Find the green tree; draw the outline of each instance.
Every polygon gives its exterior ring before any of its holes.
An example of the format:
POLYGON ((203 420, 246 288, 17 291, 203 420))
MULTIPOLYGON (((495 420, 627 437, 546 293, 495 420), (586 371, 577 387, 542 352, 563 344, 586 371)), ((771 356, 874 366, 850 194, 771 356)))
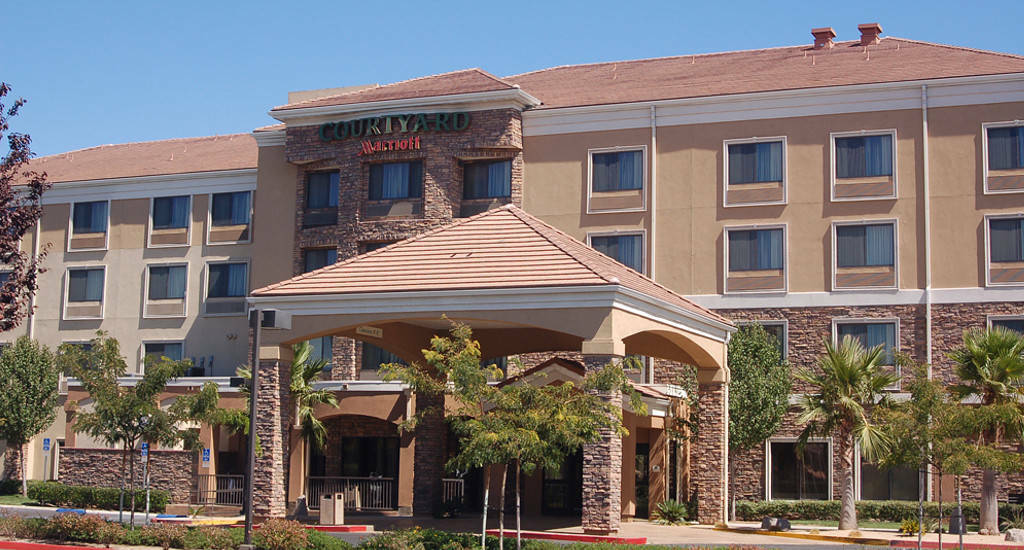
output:
POLYGON ((795 373, 795 377, 809 386, 807 392, 800 398, 798 422, 806 425, 798 438, 801 448, 810 437, 835 435, 841 447, 841 507, 839 530, 851 530, 857 528, 854 488, 854 444, 859 444, 863 456, 871 461, 876 460, 886 447, 885 433, 871 418, 872 409, 888 402, 884 389, 899 380, 894 373, 886 372, 880 364, 884 352, 883 345, 866 350, 858 339, 847 336, 837 345, 828 339, 824 339, 825 354, 819 358, 817 369, 800 368, 795 373))
POLYGON ((142 442, 152 442, 170 446, 179 444, 194 450, 199 445, 198 434, 186 426, 190 423, 207 419, 217 404, 217 389, 214 383, 208 382, 198 394, 180 398, 171 406, 165 409, 160 406, 160 398, 170 380, 182 375, 191 365, 191 361, 175 361, 165 357, 146 359, 144 375, 128 384, 120 383, 129 371, 117 340, 100 331, 88 348, 70 345, 62 345, 58 356, 58 365, 74 374, 93 401, 91 410, 78 412, 73 429, 101 440, 112 447, 120 447, 122 451, 121 477, 123 491, 126 475, 131 496, 131 513, 134 520, 135 500, 135 452, 142 442))
POLYGON ((791 384, 789 365, 783 358, 778 340, 761 326, 754 324, 741 327, 731 338, 728 345, 728 365, 730 373, 729 402, 729 448, 731 517, 735 520, 735 486, 737 455, 755 448, 777 432, 788 407, 791 384))
MULTIPOLYGON (((1003 327, 996 326, 986 330, 970 329, 963 333, 963 345, 948 355, 956 363, 955 371, 961 382, 952 387, 953 394, 962 400, 968 398, 978 399, 982 406, 1009 405, 1017 412, 1016 418, 1007 418, 1007 423, 997 424, 979 433, 979 444, 983 446, 999 442, 1007 435, 1020 437, 1022 420, 1018 403, 1024 391, 1020 384, 1024 377, 1024 339, 1018 334, 1003 327)), ((998 482, 996 475, 999 468, 997 461, 983 468, 980 516, 980 529, 985 529, 992 533, 998 533, 998 482)))
POLYGON ((59 396, 59 371, 55 364, 53 354, 44 346, 23 335, 0 356, 0 420, 0 438, 5 439, 9 449, 17 449, 20 460, 20 475, 22 482, 22 495, 27 497, 27 477, 24 447, 31 439, 51 425, 56 418, 59 396))

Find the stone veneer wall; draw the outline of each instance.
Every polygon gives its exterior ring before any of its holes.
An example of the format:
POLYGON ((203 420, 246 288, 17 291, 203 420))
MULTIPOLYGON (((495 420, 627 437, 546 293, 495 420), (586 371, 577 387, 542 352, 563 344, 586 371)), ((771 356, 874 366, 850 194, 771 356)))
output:
MULTIPOLYGON (((120 476, 123 453, 118 449, 93 449, 65 447, 60 450, 58 480, 68 485, 117 488, 121 486, 120 476)), ((169 491, 171 503, 189 503, 191 489, 195 486, 196 454, 190 451, 170 450, 151 450, 150 455, 150 480, 152 488, 169 491)), ((135 463, 135 474, 136 484, 141 486, 143 479, 143 459, 138 451, 133 456, 135 463)))
POLYGON ((259 438, 262 454, 256 457, 253 476, 253 514, 261 518, 285 516, 287 505, 288 464, 292 406, 289 393, 290 366, 288 362, 275 359, 260 359, 259 364, 259 388, 256 396, 258 405, 256 421, 256 432, 259 438))
POLYGON ((4 449, 2 457, 3 461, 3 469, 0 475, 0 480, 15 479, 21 479, 21 463, 24 456, 23 447, 15 445, 10 445, 4 442, 4 449))
MULTIPOLYGON (((613 533, 619 530, 621 520, 622 454, 622 437, 612 430, 602 429, 601 440, 583 447, 582 518, 582 525, 585 532, 602 534, 613 533)), ((587 372, 598 370, 614 358, 610 356, 584 356, 584 364, 587 372)), ((615 391, 597 395, 617 409, 622 409, 622 392, 615 391)))

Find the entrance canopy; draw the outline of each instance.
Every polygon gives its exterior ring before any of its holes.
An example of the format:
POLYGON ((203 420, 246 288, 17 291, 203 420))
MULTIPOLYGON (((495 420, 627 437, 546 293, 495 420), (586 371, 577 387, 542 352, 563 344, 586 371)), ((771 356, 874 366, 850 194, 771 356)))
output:
POLYGON ((430 337, 449 328, 445 318, 470 324, 486 358, 542 351, 572 351, 592 355, 640 354, 696 365, 702 382, 727 382, 726 342, 735 325, 519 209, 510 205, 473 216, 394 244, 254 291, 249 303, 259 309, 275 309, 292 315, 292 329, 263 331, 264 346, 285 345, 320 336, 339 335, 374 343, 408 360, 418 360, 430 337))

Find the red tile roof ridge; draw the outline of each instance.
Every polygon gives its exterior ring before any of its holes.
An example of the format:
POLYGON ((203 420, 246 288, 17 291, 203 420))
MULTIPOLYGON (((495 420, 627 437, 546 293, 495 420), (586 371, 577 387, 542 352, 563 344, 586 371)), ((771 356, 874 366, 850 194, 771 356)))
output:
POLYGON ((500 208, 485 211, 475 215, 457 220, 451 223, 442 225, 408 238, 397 241, 384 247, 348 258, 341 262, 337 262, 296 276, 252 291, 252 294, 273 290, 284 285, 301 281, 320 273, 338 269, 357 260, 381 254, 398 246, 418 241, 442 231, 456 227, 502 210, 500 208))
MULTIPOLYGON (((567 368, 580 376, 586 376, 586 368, 584 364, 576 360, 560 356, 554 356, 541 363, 521 372, 498 383, 498 387, 508 385, 543 371, 556 364, 567 368)), ((671 400, 671 396, 653 387, 630 380, 629 383, 634 390, 643 395, 657 399, 671 400)))
POLYGON ((235 133, 231 134, 219 134, 211 136, 206 136, 162 139, 112 144, 104 144, 58 153, 32 158, 33 162, 64 157, 78 153, 97 150, 107 148, 112 148, 129 147, 135 145, 144 145, 160 143, 185 142, 197 142, 205 140, 214 140, 224 138, 232 139, 242 137, 250 137, 249 133, 235 133))
POLYGON ((994 55, 1019 60, 1024 60, 1024 55, 1020 55, 1011 53, 970 47, 924 41, 906 38, 890 36, 880 38, 882 41, 891 40, 942 48, 976 53, 994 55))
POLYGON ((403 80, 361 89, 334 95, 313 98, 298 102, 277 106, 271 109, 272 111, 301 108, 304 104, 319 103, 328 100, 337 98, 354 96, 368 92, 395 86, 433 78, 442 77, 463 73, 474 72, 507 86, 510 88, 518 88, 517 84, 511 83, 484 70, 478 67, 472 67, 416 77, 403 80))

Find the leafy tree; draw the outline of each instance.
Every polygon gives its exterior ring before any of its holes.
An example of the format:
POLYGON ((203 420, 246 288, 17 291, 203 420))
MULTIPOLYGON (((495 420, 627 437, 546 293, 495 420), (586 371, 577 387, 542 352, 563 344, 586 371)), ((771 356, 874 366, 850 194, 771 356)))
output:
MULTIPOLYGON (((973 398, 979 400, 982 406, 1011 405, 1001 410, 1016 410, 1016 416, 1005 419, 1007 423, 998 423, 979 433, 979 444, 983 446, 999 442, 1007 435, 1019 438, 1024 421, 1017 403, 1024 392, 1020 383, 1024 378, 1024 337, 1004 327, 997 326, 985 330, 975 329, 966 330, 963 335, 963 345, 948 355, 956 363, 955 372, 960 379, 960 383, 952 387, 952 393, 960 399, 973 398)), ((980 519, 980 529, 986 529, 991 533, 998 533, 998 483, 996 472, 1000 469, 998 460, 983 467, 980 519)), ((988 409, 993 412, 1001 409, 988 409)))
POLYGON ((49 349, 23 335, 0 356, 0 419, 0 438, 5 439, 10 449, 17 449, 20 457, 20 475, 22 482, 22 495, 27 497, 27 477, 24 447, 31 439, 52 424, 56 417, 59 397, 59 372, 49 349))
POLYGON ((171 407, 164 409, 160 407, 160 398, 170 380, 182 375, 191 365, 190 361, 174 361, 166 357, 147 358, 144 374, 132 383, 122 385, 119 380, 126 376, 128 369, 117 340, 100 331, 89 348, 70 345, 61 346, 57 363, 74 374, 93 401, 92 410, 78 412, 73 428, 76 432, 90 435, 122 450, 122 490, 126 473, 126 462, 133 520, 135 507, 135 453, 141 442, 153 442, 168 446, 180 444, 189 449, 196 449, 199 444, 198 433, 182 425, 207 419, 216 405, 218 392, 215 383, 207 382, 199 393, 179 398, 171 407))
POLYGON ((27 315, 31 298, 38 289, 37 275, 45 270, 40 266, 47 249, 41 246, 38 253, 20 250, 20 244, 24 235, 35 226, 42 212, 40 198, 49 187, 45 173, 37 173, 30 168, 29 163, 34 155, 30 147, 31 137, 27 134, 10 131, 10 120, 17 115, 26 100, 18 98, 6 110, 3 101, 11 89, 7 83, 0 83, 0 140, 6 133, 8 149, 6 154, 0 160, 0 263, 8 273, 6 281, 0 284, 0 332, 8 331, 18 326, 27 315))
POLYGON ((735 486, 737 455, 754 448, 776 433, 787 410, 791 387, 790 368, 782 356, 778 341, 760 325, 754 324, 741 327, 731 338, 728 345, 728 365, 730 372, 729 403, 729 448, 731 517, 735 518, 735 486))
POLYGON ((798 438, 801 448, 810 437, 835 435, 841 446, 841 506, 839 530, 851 530, 857 527, 853 478, 854 474, 854 446, 859 443, 863 455, 869 460, 876 460, 886 447, 885 433, 871 418, 872 408, 889 403, 884 390, 899 379, 894 373, 885 372, 880 364, 884 351, 882 345, 866 350, 859 340, 847 335, 837 346, 826 337, 824 341, 825 354, 819 358, 817 370, 802 368, 795 371, 795 377, 809 385, 809 391, 800 398, 798 422, 806 425, 798 438))

